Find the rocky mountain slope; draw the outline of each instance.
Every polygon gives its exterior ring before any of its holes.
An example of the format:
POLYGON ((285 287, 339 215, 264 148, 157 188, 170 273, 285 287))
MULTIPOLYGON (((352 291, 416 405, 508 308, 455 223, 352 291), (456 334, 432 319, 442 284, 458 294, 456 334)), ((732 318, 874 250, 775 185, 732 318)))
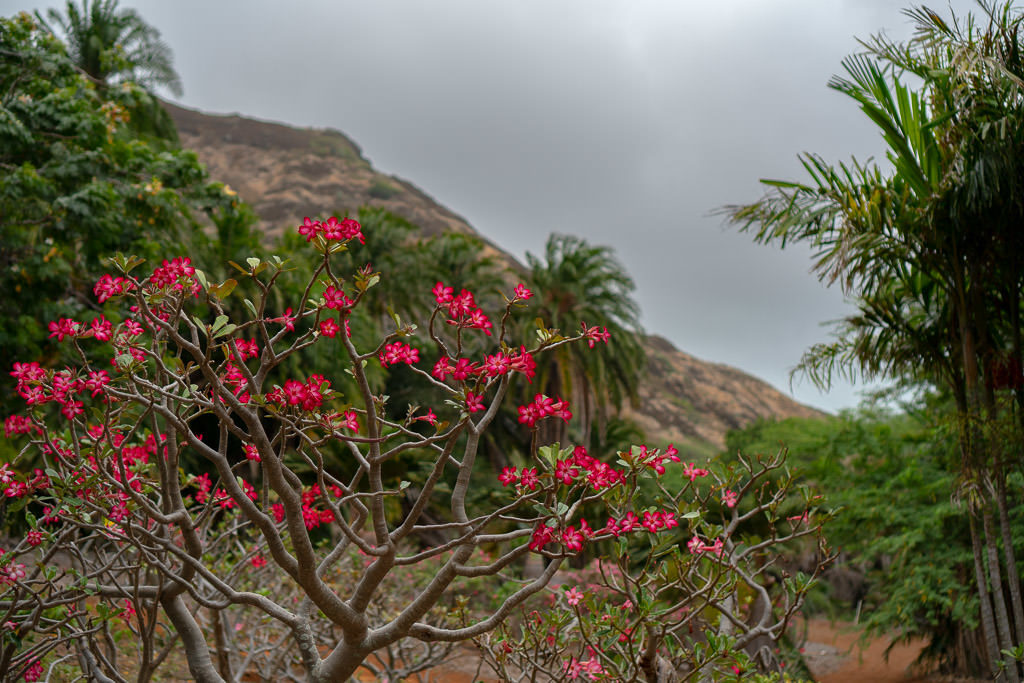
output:
MULTIPOLYGON (((382 207, 409 220, 429 234, 447 230, 480 235, 464 219, 438 203, 406 180, 376 172, 355 143, 338 131, 296 128, 232 115, 210 115, 167 104, 184 147, 195 150, 213 177, 230 185, 260 216, 259 228, 272 238, 295 225, 307 214, 347 209, 355 210, 364 205, 382 207)), ((725 433, 761 418, 822 415, 819 411, 796 402, 764 382, 729 366, 704 362, 676 349, 668 340, 651 335, 646 341, 650 374, 641 391, 639 406, 629 414, 644 430, 653 444, 672 441, 698 451, 712 452, 724 445, 725 433)), ((523 267, 484 237, 485 242, 518 269, 523 267)))

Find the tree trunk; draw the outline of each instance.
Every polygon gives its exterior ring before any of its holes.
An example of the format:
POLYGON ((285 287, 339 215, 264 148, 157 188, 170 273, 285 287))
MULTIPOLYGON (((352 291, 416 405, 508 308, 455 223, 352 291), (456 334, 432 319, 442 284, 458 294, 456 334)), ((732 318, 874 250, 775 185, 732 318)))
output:
POLYGON ((188 609, 180 595, 166 594, 161 598, 161 604, 181 639, 186 655, 190 672, 197 683, 225 683, 223 678, 219 675, 214 665, 206 642, 201 629, 188 609))
MULTIPOLYGON (((985 550, 987 557, 993 602, 1000 649, 1011 649, 1013 645, 1013 638, 1004 594, 1004 590, 997 548, 992 527, 992 518, 991 513, 986 506, 982 511, 985 550)), ((1016 665, 1005 669, 1006 678, 1011 683, 1020 683, 1016 665)))
POLYGON ((997 479, 997 501, 1001 535, 1007 571, 1007 579, 1011 600, 1015 630, 1015 645, 1024 644, 1024 601, 1022 601, 1020 577, 1015 558, 1011 525, 1009 518, 1005 476, 1005 472, 1001 471, 996 473, 997 479))
POLYGON ((995 681, 1005 681, 1005 677, 999 674, 998 662, 1000 657, 997 632, 987 585, 983 563, 984 552, 978 535, 976 519, 972 510, 968 509, 968 514, 975 569, 975 575, 981 612, 981 619, 988 658, 989 674, 995 677, 995 681))

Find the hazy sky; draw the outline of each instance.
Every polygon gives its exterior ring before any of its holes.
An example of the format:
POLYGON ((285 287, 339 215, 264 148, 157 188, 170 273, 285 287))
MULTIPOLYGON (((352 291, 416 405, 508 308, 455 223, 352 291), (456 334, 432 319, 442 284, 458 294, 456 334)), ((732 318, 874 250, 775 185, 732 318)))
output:
MULTIPOLYGON (((710 213, 724 204, 751 202, 760 197, 759 177, 801 179, 796 154, 810 150, 836 161, 882 154, 882 139, 849 99, 824 87, 843 57, 857 50, 856 39, 884 30, 892 39, 910 36, 905 2, 885 0, 508 0, 384 0, 353 2, 346 0, 122 0, 163 33, 184 84, 183 106, 307 126, 338 128, 355 140, 378 169, 410 180, 515 255, 541 252, 548 233, 569 232, 612 247, 635 279, 646 331, 663 335, 685 351, 703 359, 737 366, 789 393, 789 372, 808 345, 829 339, 824 323, 848 312, 840 291, 827 289, 809 274, 809 251, 760 246, 710 213)), ((859 387, 838 384, 828 395, 797 378, 791 392, 800 401, 830 410, 857 404, 859 387)), ((0 14, 59 5, 0 0, 0 14)), ((959 14, 976 7, 972 1, 958 0, 951 5, 959 14)), ((931 5, 948 17, 946 4, 931 5)))

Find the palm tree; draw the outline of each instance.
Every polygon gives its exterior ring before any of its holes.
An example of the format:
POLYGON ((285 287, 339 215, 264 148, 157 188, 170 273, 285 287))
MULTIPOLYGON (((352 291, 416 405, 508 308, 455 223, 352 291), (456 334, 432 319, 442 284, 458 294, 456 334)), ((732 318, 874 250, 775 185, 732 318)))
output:
POLYGON ((167 44, 161 41, 159 31, 145 22, 134 10, 118 8, 118 0, 82 0, 81 8, 71 0, 67 0, 64 14, 53 8, 46 11, 50 24, 36 13, 41 22, 55 34, 61 34, 66 42, 71 60, 98 84, 107 85, 131 81, 147 89, 163 86, 179 97, 183 92, 180 79, 172 65, 172 53, 167 44))
POLYGON ((165 87, 174 95, 180 96, 183 91, 180 78, 173 68, 171 50, 160 38, 159 31, 142 20, 134 10, 118 8, 118 0, 83 0, 80 8, 71 0, 67 0, 64 14, 53 8, 46 11, 50 24, 37 12, 36 16, 50 32, 61 36, 67 44, 69 56, 74 64, 104 91, 113 85, 131 82, 140 87, 118 96, 129 115, 128 127, 137 136, 148 138, 151 143, 161 142, 175 148, 178 144, 177 130, 170 116, 153 93, 154 88, 165 87))
MULTIPOLYGON (((577 334, 583 324, 607 329, 612 337, 607 347, 589 349, 585 344, 563 345, 546 356, 547 360, 538 370, 538 383, 548 396, 560 396, 571 401, 581 429, 581 442, 589 446, 593 428, 602 431, 607 420, 609 408, 620 409, 625 402, 635 402, 641 375, 646 365, 643 348, 640 343, 639 308, 632 296, 636 285, 608 246, 593 246, 575 236, 553 234, 548 239, 543 260, 528 252, 529 280, 537 295, 537 302, 531 307, 550 329, 566 336, 577 334)), ((552 424, 542 441, 565 441, 565 426, 550 420, 552 424)))
MULTIPOLYGON (((853 98, 884 135, 891 172, 872 164, 831 165, 813 154, 800 158, 811 180, 803 183, 765 181, 770 191, 756 204, 728 208, 732 220, 746 229, 757 225, 756 240, 766 242, 807 241, 818 250, 814 268, 823 280, 839 281, 859 310, 839 323, 837 342, 812 347, 800 365, 814 380, 826 385, 834 373, 923 378, 952 392, 960 413, 961 470, 975 555, 975 573, 989 658, 995 674, 1000 650, 1023 642, 1024 614, 1007 513, 1004 449, 980 427, 997 421, 1000 411, 991 379, 996 361, 1008 354, 1020 365, 1020 293, 1022 282, 1019 229, 1024 213, 1017 188, 1024 179, 1024 64, 1019 37, 1022 16, 1011 12, 1011 3, 981 3, 989 25, 980 31, 972 17, 948 23, 926 7, 907 11, 919 29, 913 42, 897 45, 880 36, 864 43, 868 53, 844 61, 846 76, 833 79, 829 86, 853 98), (1006 607, 991 518, 991 502, 974 493, 994 479, 1014 618, 1012 624, 1006 607), (899 82, 906 71, 924 81, 918 92, 899 82), (981 516, 984 543, 978 535, 977 516, 981 516), (985 564, 994 590, 986 589, 985 564)), ((1020 680, 1017 669, 1009 666, 1004 673, 1012 681, 1020 680)))

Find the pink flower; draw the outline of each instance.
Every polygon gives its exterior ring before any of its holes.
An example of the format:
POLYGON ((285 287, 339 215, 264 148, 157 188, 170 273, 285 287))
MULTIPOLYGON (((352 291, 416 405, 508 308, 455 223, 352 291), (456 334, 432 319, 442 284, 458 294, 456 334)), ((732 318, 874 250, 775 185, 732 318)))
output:
POLYGON ((463 381, 477 374, 481 370, 473 363, 465 358, 459 358, 452 370, 452 375, 454 379, 463 381))
POLYGON ((353 303, 342 290, 337 289, 332 285, 327 287, 324 296, 326 303, 326 307, 330 309, 340 310, 353 303))
POLYGON ((642 525, 643 526, 653 533, 659 531, 663 526, 663 525, 660 515, 656 512, 644 511, 642 525))
POLYGON ((24 416, 12 415, 4 419, 4 432, 5 438, 10 438, 15 435, 27 434, 31 432, 33 428, 33 424, 30 418, 24 416))
POLYGON ((386 368, 392 365, 400 363, 413 364, 419 361, 419 351, 416 349, 402 342, 395 342, 385 346, 383 350, 379 355, 379 359, 382 367, 386 368))
POLYGON ((307 242, 312 241, 320 231, 322 227, 321 222, 312 220, 308 217, 305 217, 303 223, 298 228, 298 234, 306 236, 307 242))
POLYGON ((503 468, 502 472, 498 477, 499 482, 505 487, 516 482, 519 477, 517 470, 515 467, 508 466, 503 468))
POLYGON ((466 392, 466 411, 471 413, 485 410, 483 403, 483 395, 478 396, 471 392, 466 392))
POLYGON ((536 468, 526 468, 524 467, 521 473, 520 480, 522 486, 531 490, 535 490, 539 483, 539 481, 536 468))
POLYGON ((80 330, 80 323, 70 319, 62 318, 58 321, 51 321, 48 326, 50 333, 49 337, 57 337, 57 341, 63 341, 66 336, 74 337, 78 335, 80 330))
POLYGON ((322 335, 333 339, 340 330, 340 328, 336 320, 332 318, 329 318, 320 322, 320 331, 322 335))
POLYGON ((532 382, 532 378, 536 375, 536 363, 531 354, 526 351, 525 346, 521 346, 520 351, 510 356, 511 370, 524 374, 529 382, 532 382))
POLYGON ((571 606, 576 606, 584 598, 584 594, 575 587, 572 587, 566 591, 565 595, 567 603, 571 606))
POLYGON ((133 288, 133 285, 123 277, 113 277, 108 274, 104 274, 94 287, 94 293, 98 298, 99 303, 103 303, 108 299, 112 297, 121 295, 133 288))
POLYGON ((433 426, 437 426, 438 420, 437 415, 433 413, 432 409, 428 408, 427 410, 427 414, 423 416, 416 417, 415 420, 419 420, 427 422, 433 426))
POLYGON ((352 410, 348 410, 343 413, 344 420, 342 427, 346 428, 354 432, 358 432, 359 428, 359 425, 356 412, 352 410))
POLYGON ((13 369, 9 374, 18 381, 19 386, 29 382, 37 382, 42 380, 46 377, 46 372, 37 361, 28 363, 13 362, 13 369))
POLYGON ((102 314, 100 317, 93 320, 90 326, 90 330, 93 334, 94 338, 101 341, 109 341, 112 336, 112 324, 102 314))
POLYGON ((432 290, 435 297, 436 302, 439 306, 452 302, 454 291, 452 287, 446 287, 442 282, 438 282, 432 290))
POLYGON ((697 477, 703 477, 709 474, 707 470, 695 467, 695 463, 692 462, 684 467, 683 474, 689 478, 692 483, 697 477))
POLYGON ((568 526, 562 535, 562 542, 567 549, 579 551, 582 550, 584 535, 573 526, 568 526))
POLYGON ((250 560, 250 564, 255 568, 260 568, 266 566, 267 561, 261 554, 255 554, 250 560))
POLYGON ((709 552, 717 556, 721 555, 723 551, 724 545, 723 541, 719 537, 710 545, 703 545, 700 550, 704 552, 709 552))
POLYGON ((532 297, 532 292, 524 284, 520 283, 515 286, 514 292, 514 300, 526 300, 532 297))
POLYGON ((585 322, 581 322, 584 336, 586 337, 589 348, 594 349, 596 342, 603 342, 607 344, 610 338, 610 334, 605 327, 600 329, 596 326, 588 327, 585 322))
POLYGON ((261 462, 261 457, 259 453, 256 445, 252 444, 245 444, 244 449, 247 459, 251 461, 257 462, 261 462))
POLYGON ((259 348, 255 340, 236 339, 235 343, 242 360, 244 361, 250 358, 255 358, 259 356, 259 348))
POLYGON ((268 322, 282 324, 290 331, 294 331, 296 318, 292 314, 292 308, 288 307, 282 316, 275 318, 268 319, 268 322))
POLYGON ((539 551, 547 544, 554 540, 554 529, 541 523, 534 531, 531 537, 531 540, 528 546, 530 550, 539 551))
POLYGON ((555 479, 560 481, 566 485, 570 485, 579 472, 578 468, 574 467, 570 460, 559 460, 556 464, 555 475, 555 479))
POLYGON ((24 672, 24 680, 29 683, 37 681, 42 677, 44 670, 43 666, 39 660, 34 660, 24 672))
POLYGON ((491 377, 506 374, 511 368, 511 360, 502 352, 492 355, 488 355, 484 363, 483 368, 487 375, 491 377))
POLYGON ((809 522, 809 514, 806 510, 803 514, 787 517, 787 521, 793 522, 797 525, 806 524, 809 522))
POLYGON ((722 503, 728 507, 731 508, 735 507, 738 499, 738 494, 730 489, 726 489, 723 495, 722 499, 722 503))
POLYGON ((447 376, 453 372, 453 368, 448 357, 442 356, 435 364, 431 374, 440 381, 444 381, 447 376))
POLYGON ((65 417, 70 420, 83 413, 83 404, 79 401, 69 400, 64 403, 61 412, 65 417))
POLYGON ((687 544, 687 547, 690 553, 695 554, 701 552, 703 545, 702 540, 695 534, 687 544))
MULTIPOLYGON (((475 307, 474 295, 470 291, 463 289, 459 295, 452 297, 449 303, 449 314, 451 318, 458 319, 469 314, 471 310, 475 307)), ((453 323, 456 321, 448 321, 453 323)))

